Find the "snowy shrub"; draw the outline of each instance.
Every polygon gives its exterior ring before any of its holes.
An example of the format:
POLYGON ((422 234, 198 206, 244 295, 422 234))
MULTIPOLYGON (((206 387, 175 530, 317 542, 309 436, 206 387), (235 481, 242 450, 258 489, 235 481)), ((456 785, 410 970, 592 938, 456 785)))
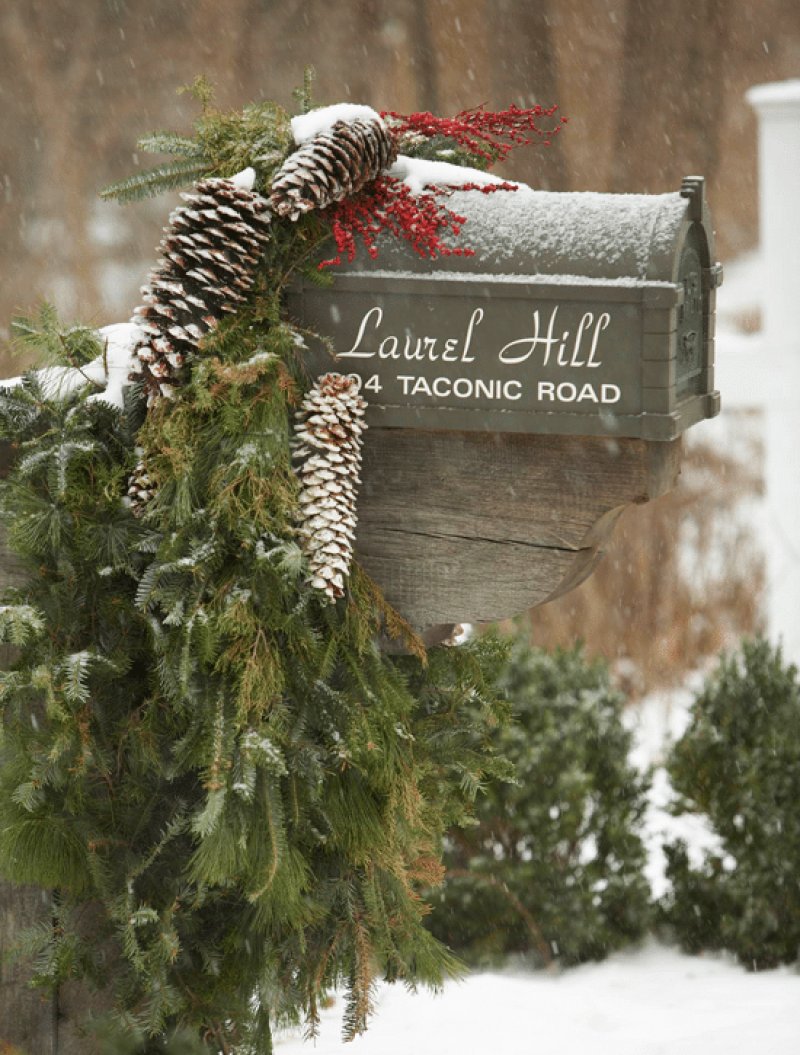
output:
POLYGON ((643 874, 646 853, 637 830, 646 805, 647 781, 628 764, 630 738, 621 721, 623 698, 611 688, 605 664, 588 661, 580 648, 547 653, 518 638, 501 681, 517 720, 496 732, 496 748, 516 766, 516 783, 492 783, 478 798, 475 827, 451 833, 446 860, 448 875, 443 889, 431 898, 434 907, 430 922, 431 930, 470 963, 489 963, 509 953, 521 953, 543 964, 555 959, 566 964, 602 958, 611 950, 640 937, 649 925, 649 888, 643 874))
POLYGON ((683 947, 692 951, 721 947, 733 951, 748 968, 759 969, 796 961, 800 947, 800 688, 796 667, 783 661, 780 649, 763 640, 744 641, 739 652, 723 659, 694 702, 688 728, 671 752, 667 767, 676 793, 675 813, 704 814, 719 837, 721 849, 706 855, 700 864, 691 863, 686 845, 679 840, 665 846, 671 890, 662 903, 662 915, 683 947))

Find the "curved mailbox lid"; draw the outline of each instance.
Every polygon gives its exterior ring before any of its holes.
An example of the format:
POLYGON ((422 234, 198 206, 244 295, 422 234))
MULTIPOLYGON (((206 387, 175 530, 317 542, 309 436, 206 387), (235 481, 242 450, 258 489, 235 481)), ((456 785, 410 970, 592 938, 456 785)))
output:
MULTIPOLYGON (((540 192, 521 185, 515 192, 456 192, 442 200, 450 210, 466 218, 458 242, 474 251, 475 255, 442 257, 435 262, 435 273, 447 272, 527 275, 533 278, 551 276, 674 282, 677 278, 676 259, 689 225, 687 200, 678 193, 654 195, 540 192)), ((381 267, 388 270, 407 270, 414 273, 431 273, 432 265, 401 246, 388 242, 381 245, 381 267)))
POLYGON ((340 371, 355 371, 365 380, 373 425, 624 436, 671 440, 695 422, 718 412, 719 398, 713 389, 713 310, 720 269, 713 266, 713 236, 700 178, 688 177, 680 193, 656 195, 535 192, 524 186, 514 192, 455 192, 445 200, 449 208, 466 218, 458 241, 475 255, 420 259, 405 244, 383 242, 378 262, 360 260, 338 271, 333 289, 321 292, 307 285, 290 296, 290 307, 300 322, 334 341, 340 371))

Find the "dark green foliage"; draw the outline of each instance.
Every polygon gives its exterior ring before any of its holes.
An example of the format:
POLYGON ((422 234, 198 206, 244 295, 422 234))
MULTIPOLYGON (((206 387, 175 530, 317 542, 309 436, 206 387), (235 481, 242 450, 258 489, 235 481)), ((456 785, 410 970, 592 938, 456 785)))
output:
POLYGON ((733 951, 748 968, 759 969, 796 961, 800 947, 800 687, 795 666, 784 662, 780 650, 763 640, 745 641, 739 652, 723 659, 694 702, 688 728, 671 753, 667 767, 678 798, 674 812, 704 814, 721 841, 721 851, 707 854, 701 866, 691 868, 684 843, 677 842, 665 847, 672 890, 662 903, 663 916, 683 946, 692 951, 721 947, 733 951))
POLYGON ((522 953, 541 963, 554 959, 566 964, 602 958, 610 951, 642 936, 649 924, 649 888, 643 874, 646 853, 637 830, 646 805, 647 782, 628 763, 630 736, 621 723, 623 700, 610 686, 604 665, 587 661, 581 649, 551 653, 531 647, 524 636, 514 642, 510 663, 501 680, 516 720, 495 730, 494 747, 515 766, 515 783, 491 783, 477 801, 476 826, 450 834, 446 858, 448 877, 442 890, 432 895, 431 931, 472 963, 492 962, 509 953, 522 953))
MULTIPOLYGON (((190 137, 167 131, 154 132, 137 143, 139 149, 150 153, 172 155, 175 159, 146 172, 134 174, 106 188, 101 194, 103 198, 129 202, 183 187, 209 176, 230 177, 250 165, 256 170, 256 190, 266 193, 273 175, 293 148, 289 113, 271 102, 254 103, 239 111, 223 111, 213 106, 213 87, 201 77, 188 90, 201 103, 202 111, 195 122, 194 136, 190 137)), ((305 90, 311 90, 307 76, 305 90)))
MULTIPOLYGON (((441 850, 446 830, 467 820, 477 788, 506 769, 491 740, 507 708, 493 686, 506 650, 494 640, 429 653, 356 564, 344 599, 329 607, 310 584, 296 537, 297 485, 289 460, 289 422, 310 381, 303 359, 304 340, 283 318, 282 293, 295 272, 312 270, 329 229, 318 215, 294 223, 276 218, 247 303, 205 337, 176 396, 145 407, 142 392, 131 386, 123 413, 90 398, 97 385, 80 383, 82 365, 103 352, 91 329, 62 330, 51 308, 17 324, 18 339, 57 368, 0 391, 0 436, 16 445, 15 467, 0 489, 0 513, 25 575, 0 608, 0 636, 15 645, 17 660, 0 678, 0 871, 7 879, 53 889, 54 924, 32 928, 24 943, 36 984, 54 987, 76 977, 109 988, 117 1010, 105 1027, 107 1048, 144 1055, 195 1050, 261 1055, 270 1051, 274 1022, 304 1020, 313 1033, 320 1001, 332 986, 346 990, 345 1037, 364 1030, 376 978, 438 985, 459 966, 425 927, 423 892, 442 880, 441 850), (124 503, 129 475, 141 457, 156 491, 139 520, 124 503), (387 637, 401 639, 410 654, 393 659, 377 647, 387 637)), ((201 80, 191 89, 203 106, 192 137, 155 134, 142 145, 177 157, 175 164, 111 188, 122 199, 174 186, 199 174, 226 176, 253 164, 262 191, 291 146, 287 113, 265 102, 232 114, 213 109, 209 86, 201 80)), ((310 77, 306 77, 301 105, 310 106, 310 77)))
POLYGON ((96 331, 89 326, 75 326, 65 329, 61 326, 55 307, 46 302, 41 305, 36 318, 19 317, 12 320, 12 332, 16 351, 23 355, 33 353, 38 359, 54 364, 67 364, 72 367, 80 367, 97 358, 102 353, 102 346, 96 331))
POLYGON ((145 1052, 181 1049, 180 1030, 188 1030, 214 1051, 267 1052, 275 1020, 304 1018, 313 1030, 319 999, 334 985, 347 989, 346 1036, 365 1029, 374 980, 383 977, 437 985, 458 966, 425 929, 422 891, 441 878, 440 849, 445 829, 466 819, 475 789, 501 766, 488 739, 503 710, 491 685, 504 651, 491 641, 429 655, 357 567, 346 600, 327 608, 306 583, 302 557, 293 536, 296 482, 289 466, 288 421, 305 380, 296 333, 281 320, 277 290, 317 236, 312 224, 276 234, 283 269, 268 259, 251 304, 208 337, 187 386, 152 408, 143 425, 133 404, 128 415, 88 400, 92 385, 64 396, 47 396, 36 374, 0 394, 0 434, 19 446, 15 469, 0 491, 0 512, 28 574, 0 611, 0 627, 20 651, 12 669, 0 675, 0 870, 13 881, 57 889, 56 925, 31 931, 27 945, 41 986, 81 976, 114 989, 118 1025, 145 1052), (142 448, 158 492, 140 521, 122 503, 138 444, 142 448), (382 633, 404 636, 417 656, 389 659, 375 645, 382 633))
POLYGON ((186 1030, 169 1030, 166 1034, 156 1037, 149 1037, 142 1031, 136 1028, 125 1028, 112 1021, 101 1019, 93 1024, 91 1035, 101 1055, 207 1055, 208 1047, 196 1034, 186 1030))

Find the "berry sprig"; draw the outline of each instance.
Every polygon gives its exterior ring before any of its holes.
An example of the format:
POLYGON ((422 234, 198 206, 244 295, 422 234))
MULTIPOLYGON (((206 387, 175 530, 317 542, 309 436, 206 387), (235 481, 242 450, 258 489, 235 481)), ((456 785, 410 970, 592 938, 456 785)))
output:
POLYGON ((429 112, 418 112, 406 115, 386 110, 380 114, 388 123, 401 151, 414 153, 413 145, 428 140, 442 140, 452 143, 472 158, 482 161, 487 168, 505 158, 515 148, 533 143, 539 137, 547 147, 568 118, 562 116, 552 128, 541 128, 537 121, 554 117, 558 106, 521 108, 512 104, 508 109, 500 111, 487 111, 484 106, 462 111, 452 118, 440 117, 429 112))
MULTIPOLYGON (((466 219, 443 205, 440 199, 454 190, 454 186, 427 186, 423 192, 416 194, 402 181, 384 173, 355 196, 349 196, 325 209, 323 215, 330 224, 337 254, 319 264, 320 269, 353 261, 360 242, 373 260, 378 254, 377 240, 384 231, 409 243, 418 256, 433 259, 442 256, 474 256, 470 248, 451 245, 447 239, 459 236, 466 219)), ((563 117, 551 123, 558 106, 520 108, 513 104, 503 111, 489 111, 482 106, 460 112, 454 117, 440 117, 429 112, 417 112, 407 115, 385 110, 381 114, 398 152, 419 158, 430 158, 486 169, 506 158, 513 149, 541 140, 548 147, 567 119, 563 117), (552 127, 541 127, 542 122, 550 122, 552 127)), ((458 184, 458 189, 488 193, 517 190, 517 184, 467 182, 458 184)))
MULTIPOLYGON (((355 258, 358 241, 363 244, 370 258, 374 259, 378 256, 377 240, 383 231, 407 242, 419 256, 432 259, 442 256, 472 256, 475 252, 467 247, 450 245, 441 239, 448 234, 458 238, 466 218, 443 205, 440 198, 450 192, 448 188, 430 187, 421 194, 414 194, 406 184, 394 177, 384 176, 370 184, 370 189, 354 197, 338 202, 324 212, 330 224, 338 255, 320 263, 320 269, 341 264, 344 256, 349 263, 355 258)), ((484 193, 516 190, 518 185, 511 183, 480 184, 469 183, 459 186, 458 190, 475 190, 484 193)))
POLYGON ((374 259, 378 254, 376 242, 381 233, 385 231, 400 239, 407 241, 418 255, 432 259, 442 255, 472 255, 472 250, 447 245, 442 239, 443 234, 459 235, 466 218, 441 205, 431 190, 417 196, 400 180, 385 175, 372 184, 369 190, 357 196, 337 203, 327 211, 338 255, 321 263, 320 268, 341 264, 343 255, 351 262, 356 254, 358 239, 362 242, 369 256, 374 259))

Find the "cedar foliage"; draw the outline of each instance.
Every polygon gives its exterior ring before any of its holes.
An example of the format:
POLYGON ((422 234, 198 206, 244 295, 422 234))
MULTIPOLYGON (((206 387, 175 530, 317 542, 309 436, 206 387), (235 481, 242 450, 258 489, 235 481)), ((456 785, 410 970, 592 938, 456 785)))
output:
POLYGON ((518 634, 500 681, 516 720, 494 731, 494 747, 514 764, 514 783, 492 783, 478 801, 474 826, 450 833, 445 860, 447 875, 443 888, 432 893, 431 931, 472 964, 493 964, 514 953, 535 964, 572 964, 605 957, 611 951, 644 936, 650 922, 649 887, 643 871, 647 855, 640 834, 648 783, 628 762, 631 736, 622 723, 623 697, 611 687, 604 663, 587 660, 581 647, 550 652, 531 646, 523 634, 518 634))
POLYGON ((724 656, 693 702, 688 728, 672 750, 666 766, 677 795, 674 812, 704 815, 720 840, 720 849, 706 852, 700 864, 691 864, 686 845, 680 839, 665 845, 670 891, 661 904, 662 918, 687 951, 724 948, 734 952, 744 965, 754 970, 797 961, 800 942, 800 823, 796 806, 800 798, 800 684, 796 667, 783 659, 780 649, 761 639, 745 640, 737 653, 724 656))
MULTIPOLYGON (((426 650, 356 565, 344 600, 328 607, 310 586, 296 537, 297 484, 289 463, 289 420, 309 381, 302 363, 302 338, 281 316, 281 291, 293 272, 306 266, 327 231, 311 216, 297 223, 277 222, 248 304, 205 338, 186 385, 146 413, 141 391, 130 388, 124 412, 88 399, 92 388, 71 386, 60 393, 35 372, 0 394, 0 435, 17 446, 16 466, 0 489, 0 513, 27 574, 0 609, 0 629, 20 649, 11 669, 0 674, 0 870, 9 880, 53 889, 53 923, 32 929, 26 942, 37 984, 55 986, 78 976, 114 990, 115 1028, 133 1050, 154 1051, 189 1032, 213 1052, 268 1053, 275 1022, 304 1020, 313 1034, 320 1000, 333 985, 346 989, 344 1036, 364 1031, 376 978, 437 985, 458 969, 454 957, 425 930, 422 891, 441 879, 441 844, 446 828, 466 821, 476 791, 489 776, 506 772, 489 739, 505 709, 493 685, 505 648, 491 639, 456 649, 426 650), (123 504, 128 478, 138 457, 144 457, 157 491, 140 520, 123 504), (405 639, 410 655, 390 658, 375 644, 384 633, 405 639)), ((250 161, 261 144, 268 153, 283 125, 270 109, 236 119, 205 109, 203 140, 218 172, 239 166, 243 141, 250 161)), ((20 325, 27 347, 38 345, 67 366, 86 356, 84 329, 58 330, 51 315, 20 325)))

